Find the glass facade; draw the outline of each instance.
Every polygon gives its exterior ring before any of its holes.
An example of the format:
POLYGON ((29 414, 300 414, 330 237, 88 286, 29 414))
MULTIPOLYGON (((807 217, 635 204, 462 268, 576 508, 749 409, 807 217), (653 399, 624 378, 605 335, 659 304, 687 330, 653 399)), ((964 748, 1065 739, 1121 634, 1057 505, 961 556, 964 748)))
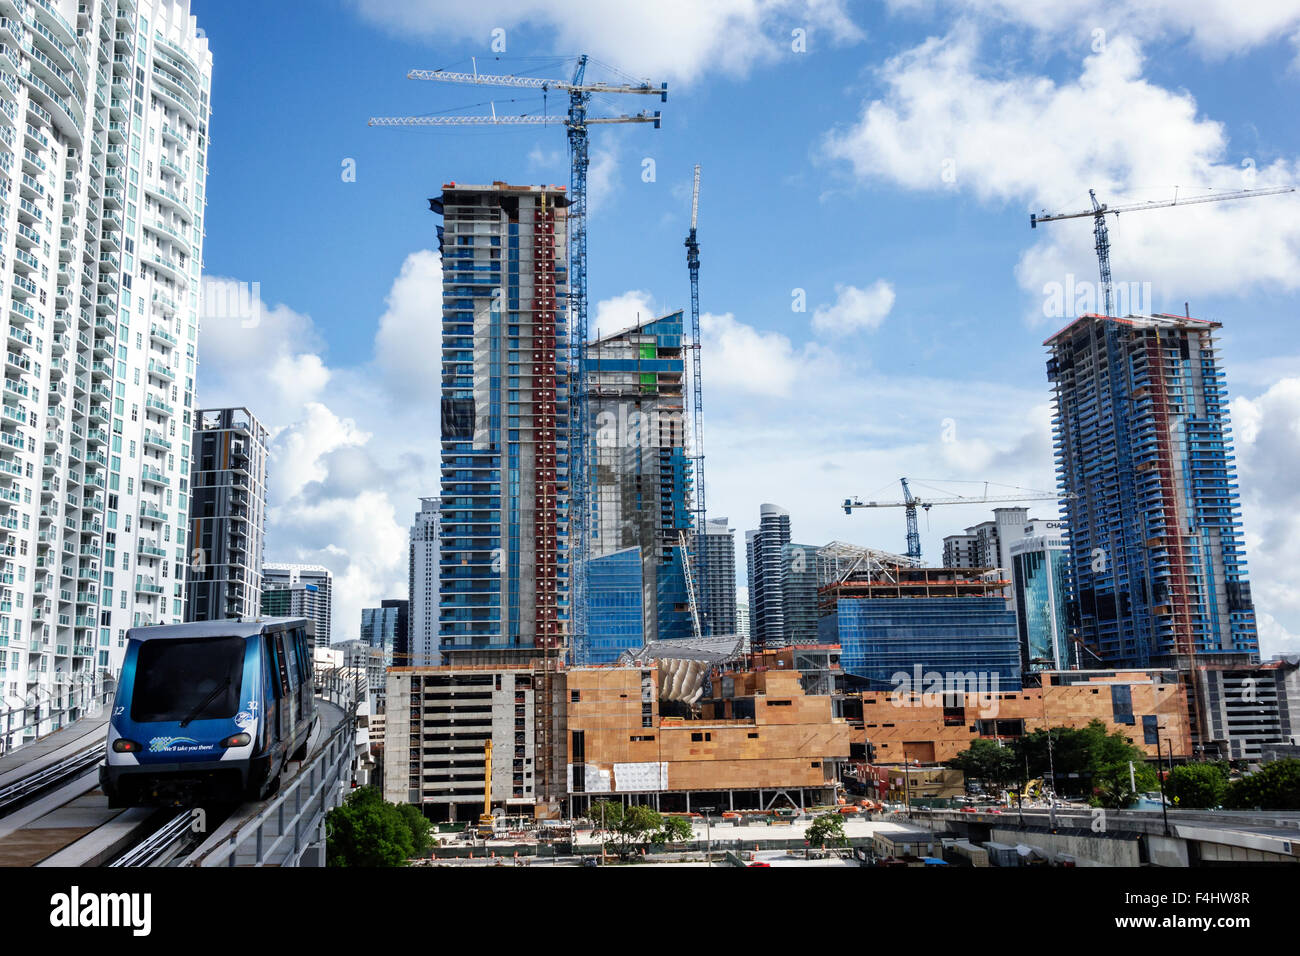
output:
POLYGON ((588 595, 589 600, 587 663, 602 664, 614 662, 622 651, 639 649, 643 644, 642 560, 639 548, 632 547, 603 556, 589 558, 588 595))
POLYGON ((360 640, 370 647, 383 649, 384 654, 384 667, 394 667, 394 655, 398 639, 400 610, 396 605, 377 608, 363 608, 361 612, 360 640))
POLYGON ((972 673, 997 677, 998 689, 1015 690, 1021 688, 1019 647, 1015 616, 1002 597, 966 597, 958 598, 921 598, 837 599, 834 612, 819 620, 819 643, 841 645, 841 663, 844 671, 883 689, 893 686, 892 676, 901 671, 911 676, 918 664, 923 672, 972 673))
POLYGON ((819 575, 818 546, 788 543, 781 546, 781 583, 783 611, 784 644, 788 645, 816 643, 818 638, 818 612, 817 608, 819 575))
POLYGON ((1060 538, 1054 543, 1042 540, 1016 544, 1012 550, 1013 571, 1022 668, 1028 671, 1069 669, 1074 666, 1067 627, 1065 599, 1067 583, 1068 551, 1060 538))

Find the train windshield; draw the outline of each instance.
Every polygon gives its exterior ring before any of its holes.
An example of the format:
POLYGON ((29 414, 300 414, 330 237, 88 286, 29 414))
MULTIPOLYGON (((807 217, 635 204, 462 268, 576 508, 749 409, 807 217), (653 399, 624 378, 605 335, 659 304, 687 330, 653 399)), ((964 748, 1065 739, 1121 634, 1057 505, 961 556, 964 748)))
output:
POLYGON ((245 639, 240 637, 157 639, 143 642, 138 653, 131 708, 131 720, 139 722, 170 722, 230 718, 236 714, 241 697, 245 639))

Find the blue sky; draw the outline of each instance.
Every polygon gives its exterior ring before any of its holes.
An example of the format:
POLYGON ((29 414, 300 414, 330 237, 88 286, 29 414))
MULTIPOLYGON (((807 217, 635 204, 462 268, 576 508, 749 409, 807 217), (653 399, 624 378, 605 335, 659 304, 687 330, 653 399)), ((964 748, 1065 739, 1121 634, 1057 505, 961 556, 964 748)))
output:
MULTIPOLYGON (((255 330, 208 320, 200 347, 199 401, 248 403, 276 432, 268 558, 326 563, 340 580, 336 621, 354 621, 359 608, 405 592, 405 531, 420 495, 437 493, 436 385, 440 274, 426 199, 446 180, 568 183, 562 129, 369 129, 370 115, 541 111, 538 93, 405 80, 409 68, 470 69, 567 77, 576 50, 670 87, 668 103, 621 96, 596 112, 662 109, 664 129, 618 125, 593 131, 590 301, 601 326, 688 304, 684 249, 692 164, 702 164, 701 233, 709 512, 730 517, 741 542, 764 500, 790 508, 796 539, 815 544, 834 538, 902 550, 902 512, 840 513, 835 504, 848 494, 894 496, 899 476, 1049 488, 1053 480, 1042 340, 1070 318, 1043 315, 1046 283, 1096 281, 1089 223, 1080 219, 1029 230, 1029 209, 1085 209, 1090 185, 1111 202, 1297 182, 1300 2, 1240 9, 1222 0, 1004 0, 863 2, 735 0, 647 5, 507 0, 468 5, 426 0, 258 4, 193 0, 214 52, 212 143, 204 258, 207 275, 258 285, 263 319, 255 330), (495 28, 504 31, 505 53, 491 51, 495 28)), ((1123 216, 1111 226, 1116 281, 1150 283, 1150 308, 1222 320, 1222 354, 1234 407, 1250 558, 1267 651, 1300 650, 1300 592, 1281 571, 1299 559, 1300 364, 1293 328, 1300 285, 1300 198, 1288 196, 1123 216)), ((940 537, 986 517, 984 506, 935 509, 921 527, 927 554, 936 559, 940 537)))

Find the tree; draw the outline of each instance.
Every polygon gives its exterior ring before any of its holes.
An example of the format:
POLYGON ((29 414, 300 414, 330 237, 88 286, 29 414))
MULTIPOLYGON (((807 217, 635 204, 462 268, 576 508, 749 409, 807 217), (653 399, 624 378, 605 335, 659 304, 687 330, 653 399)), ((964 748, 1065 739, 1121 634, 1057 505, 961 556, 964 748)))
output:
POLYGON ((1300 809, 1300 759, 1288 758, 1270 763, 1251 775, 1232 782, 1228 787, 1223 802, 1226 809, 1250 809, 1289 810, 1300 809))
POLYGON ((836 812, 827 812, 817 816, 807 829, 805 836, 810 846, 818 847, 835 846, 843 846, 847 844, 847 840, 844 830, 844 823, 842 815, 836 812))
POLYGON ((1228 787, 1227 771, 1225 765, 1210 763, 1197 763, 1174 767, 1168 774, 1165 785, 1170 802, 1184 808, 1205 809, 1213 808, 1222 804, 1228 787))
MULTIPOLYGON (((620 802, 602 800, 593 803, 587 812, 587 818, 597 825, 597 833, 604 832, 608 837, 604 842, 606 846, 612 845, 620 857, 625 859, 630 856, 636 847, 652 843, 662 844, 673 834, 682 832, 677 823, 666 824, 662 815, 650 807, 642 805, 625 806, 620 802)), ((681 820, 689 831, 689 823, 681 820)))
POLYGON ((412 829, 403 813, 395 806, 383 800, 382 794, 374 787, 364 787, 353 791, 340 806, 331 811, 326 817, 327 865, 339 867, 385 867, 404 866, 414 852, 412 829))
POLYGON ((431 826, 428 820, 420 809, 415 804, 397 804, 397 809, 410 831, 413 849, 412 856, 421 857, 425 855, 432 845, 431 826))
POLYGON ((1000 746, 994 742, 980 738, 972 741, 969 747, 947 763, 949 767, 963 771, 967 778, 992 783, 1002 788, 1008 781, 1019 779, 1019 761, 1015 750, 1008 746, 1000 746))
POLYGON ((689 840, 694 834, 690 821, 686 818, 674 816, 664 816, 661 829, 655 839, 657 843, 674 843, 689 840))

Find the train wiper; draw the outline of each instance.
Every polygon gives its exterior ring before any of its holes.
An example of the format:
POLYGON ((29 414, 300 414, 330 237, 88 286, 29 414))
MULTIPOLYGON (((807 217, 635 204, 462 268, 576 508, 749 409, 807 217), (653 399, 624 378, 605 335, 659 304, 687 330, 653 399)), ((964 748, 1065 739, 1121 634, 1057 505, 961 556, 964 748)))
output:
POLYGON ((179 726, 184 727, 199 715, 220 693, 225 691, 232 684, 232 679, 228 676, 223 684, 213 689, 205 699, 196 707, 180 722, 179 726))

